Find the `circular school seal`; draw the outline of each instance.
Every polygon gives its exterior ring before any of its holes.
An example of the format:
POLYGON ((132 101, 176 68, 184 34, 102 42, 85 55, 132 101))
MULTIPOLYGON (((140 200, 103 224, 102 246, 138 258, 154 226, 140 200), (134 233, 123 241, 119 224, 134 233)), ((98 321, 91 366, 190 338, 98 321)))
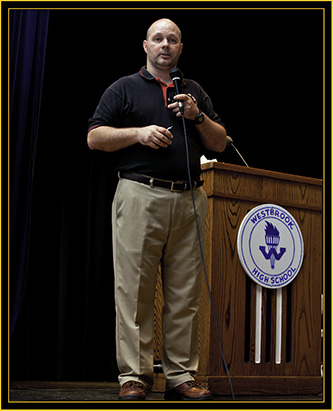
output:
POLYGON ((299 271, 302 264, 304 252, 303 238, 299 227, 293 216, 287 210, 277 205, 269 204, 265 204, 256 207, 249 211, 243 220, 238 231, 237 244, 238 253, 240 261, 245 271, 255 282, 264 287, 269 288, 278 288, 283 287, 290 283, 295 278, 299 271))

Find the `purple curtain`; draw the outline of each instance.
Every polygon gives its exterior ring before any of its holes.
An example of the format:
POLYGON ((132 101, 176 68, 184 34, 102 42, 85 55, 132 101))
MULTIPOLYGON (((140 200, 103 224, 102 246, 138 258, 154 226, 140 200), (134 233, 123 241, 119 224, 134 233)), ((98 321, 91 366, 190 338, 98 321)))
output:
POLYGON ((49 10, 10 10, 10 17, 10 142, 10 277, 10 331, 12 335, 19 312, 23 296, 27 271, 30 230, 31 203, 34 167, 39 117, 42 93, 42 89, 49 15, 49 10))

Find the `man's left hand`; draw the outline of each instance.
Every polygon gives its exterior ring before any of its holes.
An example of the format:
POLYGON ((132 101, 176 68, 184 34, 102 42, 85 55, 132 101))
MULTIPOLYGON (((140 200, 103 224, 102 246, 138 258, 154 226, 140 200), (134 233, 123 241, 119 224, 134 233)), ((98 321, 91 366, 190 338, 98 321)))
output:
POLYGON ((183 101, 184 116, 186 119, 193 120, 197 117, 200 111, 198 107, 194 102, 192 98, 186 94, 179 94, 174 97, 174 99, 177 102, 172 103, 167 106, 168 108, 173 110, 177 117, 180 117, 181 115, 179 106, 178 101, 183 101))

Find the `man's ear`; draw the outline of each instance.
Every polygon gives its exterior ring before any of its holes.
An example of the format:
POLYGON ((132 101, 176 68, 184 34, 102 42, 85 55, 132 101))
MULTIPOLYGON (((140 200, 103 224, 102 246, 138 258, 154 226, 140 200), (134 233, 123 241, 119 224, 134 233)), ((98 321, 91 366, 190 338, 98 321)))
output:
POLYGON ((147 42, 145 39, 143 42, 143 47, 145 52, 147 53, 147 42))

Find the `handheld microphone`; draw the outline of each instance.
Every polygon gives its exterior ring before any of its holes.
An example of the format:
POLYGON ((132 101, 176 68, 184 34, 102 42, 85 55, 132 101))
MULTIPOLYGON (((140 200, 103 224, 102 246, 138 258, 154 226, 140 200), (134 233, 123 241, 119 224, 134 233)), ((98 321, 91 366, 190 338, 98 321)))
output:
MULTIPOLYGON (((176 94, 180 94, 179 89, 180 89, 181 81, 183 77, 183 73, 178 68, 174 68, 169 71, 169 74, 174 84, 175 90, 176 90, 176 94)), ((182 101, 178 101, 179 106, 181 114, 183 115, 184 113, 183 107, 183 103, 182 101)))

